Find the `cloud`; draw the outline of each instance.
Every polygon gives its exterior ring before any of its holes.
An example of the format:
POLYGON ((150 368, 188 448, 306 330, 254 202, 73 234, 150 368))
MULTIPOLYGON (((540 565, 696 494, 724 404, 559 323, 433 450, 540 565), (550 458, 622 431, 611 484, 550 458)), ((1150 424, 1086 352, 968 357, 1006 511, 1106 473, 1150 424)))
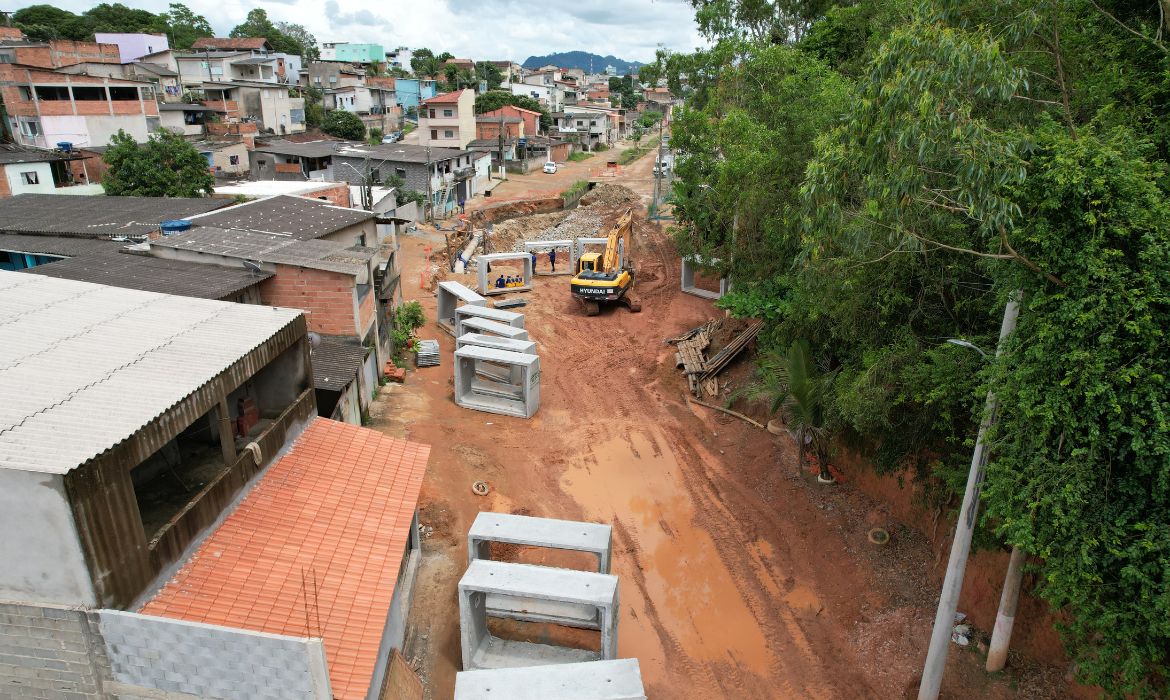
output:
MULTIPOLYGON (((222 0, 186 0, 189 7, 209 20, 218 35, 225 35, 255 7, 266 9, 271 20, 302 24, 321 42, 343 41, 380 44, 389 49, 399 46, 428 48, 478 60, 524 60, 529 56, 576 50, 615 56, 624 60, 650 61, 659 45, 680 52, 707 45, 697 31, 690 4, 681 0, 592 0, 582 3, 551 3, 546 0, 431 0, 370 3, 365 0, 222 0)), ((158 13, 166 11, 169 0, 122 0, 125 4, 158 13)), ((93 4, 88 0, 57 0, 54 5, 80 14, 93 4)), ((18 0, 8 7, 15 10, 44 0, 18 0)))

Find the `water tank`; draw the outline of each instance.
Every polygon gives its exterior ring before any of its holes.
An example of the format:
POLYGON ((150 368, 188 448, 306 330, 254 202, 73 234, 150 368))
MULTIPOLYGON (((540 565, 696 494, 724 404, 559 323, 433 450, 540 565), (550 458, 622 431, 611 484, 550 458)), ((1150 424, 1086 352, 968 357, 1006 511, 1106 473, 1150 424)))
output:
POLYGON ((192 225, 190 221, 186 220, 169 220, 161 222, 161 229, 164 235, 171 235, 183 232, 189 230, 192 225))
POLYGON ((64 141, 58 142, 56 144, 57 149, 67 153, 73 151, 73 146, 72 142, 64 141))

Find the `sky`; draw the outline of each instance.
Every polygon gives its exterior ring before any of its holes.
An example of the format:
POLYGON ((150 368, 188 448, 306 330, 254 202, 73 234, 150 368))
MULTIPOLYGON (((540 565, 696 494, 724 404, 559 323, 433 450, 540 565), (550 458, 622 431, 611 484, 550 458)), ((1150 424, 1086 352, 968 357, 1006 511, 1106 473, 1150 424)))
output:
MULTIPOLYGON (((698 34, 691 5, 684 0, 586 0, 582 3, 559 0, 389 0, 370 2, 366 0, 188 0, 185 4, 208 19, 217 35, 224 36, 255 7, 265 8, 271 20, 301 23, 321 42, 378 43, 389 49, 399 46, 432 48, 436 53, 447 51, 463 59, 524 61, 528 56, 578 50, 643 62, 652 60, 659 45, 675 51, 689 51, 706 44, 698 34)), ((169 0, 120 0, 123 4, 157 13, 166 11, 169 0)), ((84 0, 54 0, 48 4, 80 14, 95 3, 84 0)), ((12 10, 35 4, 37 0, 12 1, 5 9, 12 10)))

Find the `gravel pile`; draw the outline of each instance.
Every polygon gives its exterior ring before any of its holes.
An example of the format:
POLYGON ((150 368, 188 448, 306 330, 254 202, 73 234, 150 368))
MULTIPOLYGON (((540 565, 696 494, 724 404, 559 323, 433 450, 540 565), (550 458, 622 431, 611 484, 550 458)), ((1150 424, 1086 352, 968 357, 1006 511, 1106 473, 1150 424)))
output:
POLYGON ((600 214, 587 207, 573 210, 559 222, 541 229, 531 230, 522 238, 518 238, 514 241, 512 249, 517 252, 523 252, 525 241, 545 241, 571 239, 583 237, 597 237, 604 224, 604 217, 600 214))
POLYGON ((640 201, 639 196, 625 186, 606 183, 599 185, 585 194, 580 201, 581 206, 588 206, 600 202, 610 206, 632 205, 640 201))

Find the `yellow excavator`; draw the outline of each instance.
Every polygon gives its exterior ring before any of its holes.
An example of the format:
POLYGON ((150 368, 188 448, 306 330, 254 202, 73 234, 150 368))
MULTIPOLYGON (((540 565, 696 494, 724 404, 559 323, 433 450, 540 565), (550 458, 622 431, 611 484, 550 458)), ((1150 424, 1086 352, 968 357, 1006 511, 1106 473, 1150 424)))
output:
POLYGON ((580 303, 587 316, 597 316, 602 303, 615 302, 622 303, 633 313, 640 312, 641 306, 631 293, 634 283, 634 269, 629 260, 633 212, 630 207, 610 229, 604 253, 593 252, 585 253, 578 259, 574 276, 571 281, 571 294, 580 303))

